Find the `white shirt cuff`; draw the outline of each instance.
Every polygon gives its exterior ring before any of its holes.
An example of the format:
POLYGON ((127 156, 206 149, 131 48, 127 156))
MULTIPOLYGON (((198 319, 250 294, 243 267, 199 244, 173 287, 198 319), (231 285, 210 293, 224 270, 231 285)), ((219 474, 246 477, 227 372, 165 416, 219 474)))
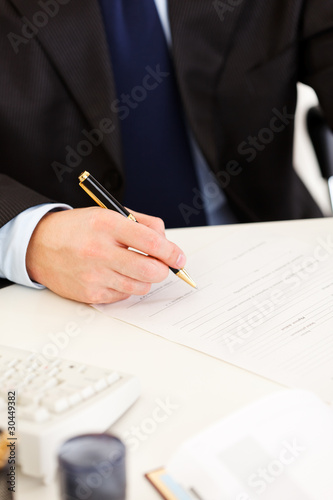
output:
POLYGON ((16 283, 35 288, 44 288, 44 286, 34 282, 30 279, 26 269, 26 254, 28 245, 33 232, 41 218, 47 213, 54 210, 62 210, 71 209, 70 205, 62 204, 49 203, 32 207, 19 214, 0 229, 0 277, 5 278, 16 283))

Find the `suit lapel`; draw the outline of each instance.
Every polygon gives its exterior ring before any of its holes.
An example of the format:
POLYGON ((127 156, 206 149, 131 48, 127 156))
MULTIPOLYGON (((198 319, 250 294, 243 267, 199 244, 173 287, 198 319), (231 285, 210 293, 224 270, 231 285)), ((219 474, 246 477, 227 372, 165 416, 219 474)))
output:
POLYGON ((211 167, 216 171, 218 167, 218 157, 216 145, 219 140, 216 136, 216 128, 214 124, 216 117, 216 102, 217 85, 222 76, 232 39, 231 35, 234 34, 247 0, 239 0, 237 6, 231 7, 227 1, 195 0, 168 0, 168 7, 172 37, 173 54, 180 87, 186 112, 196 139, 211 167))
MULTIPOLYGON (((117 115, 109 108, 116 96, 115 87, 105 35, 103 22, 99 8, 98 1, 84 0, 75 1, 69 0, 67 4, 61 5, 55 2, 59 8, 58 12, 52 16, 48 16, 47 24, 43 27, 38 28, 37 38, 68 88, 75 101, 92 128, 98 128, 100 121, 104 118, 111 118, 116 127, 113 133, 104 135, 103 146, 116 164, 120 168, 121 161, 119 129, 117 115)), ((32 21, 37 12, 45 12, 36 0, 10 0, 24 17, 32 21)))

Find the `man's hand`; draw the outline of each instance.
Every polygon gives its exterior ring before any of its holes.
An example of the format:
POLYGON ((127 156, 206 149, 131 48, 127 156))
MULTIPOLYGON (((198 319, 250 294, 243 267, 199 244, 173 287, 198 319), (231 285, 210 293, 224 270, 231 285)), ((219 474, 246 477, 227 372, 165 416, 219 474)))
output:
POLYGON ((115 212, 97 207, 47 213, 41 220, 34 231, 27 250, 26 263, 28 273, 31 279, 45 286, 59 295, 85 303, 112 303, 126 298, 132 295, 143 295, 149 292, 152 283, 159 282, 166 278, 169 271, 168 266, 181 269, 185 264, 185 258, 180 248, 166 239, 164 232, 164 225, 161 219, 133 212, 139 223, 134 222, 115 212), (127 248, 131 247, 149 255, 147 256, 132 251, 127 248))

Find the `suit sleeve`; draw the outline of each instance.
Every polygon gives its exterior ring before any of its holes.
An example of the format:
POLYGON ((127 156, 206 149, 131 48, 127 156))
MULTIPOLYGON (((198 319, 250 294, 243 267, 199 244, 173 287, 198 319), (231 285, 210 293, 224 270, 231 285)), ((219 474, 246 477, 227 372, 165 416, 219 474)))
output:
POLYGON ((312 87, 316 92, 327 119, 328 123, 333 130, 333 4, 332 0, 305 0, 301 36, 301 59, 302 63, 300 79, 302 82, 312 87))
POLYGON ((8 222, 26 209, 40 204, 52 202, 51 200, 26 187, 20 183, 5 175, 0 174, 0 228, 8 222))

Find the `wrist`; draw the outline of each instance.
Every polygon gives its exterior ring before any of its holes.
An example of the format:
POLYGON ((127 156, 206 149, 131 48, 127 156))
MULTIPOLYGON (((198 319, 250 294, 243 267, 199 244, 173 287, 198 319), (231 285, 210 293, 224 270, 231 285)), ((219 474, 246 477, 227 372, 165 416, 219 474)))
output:
POLYGON ((26 268, 29 278, 33 281, 37 283, 42 283, 42 279, 41 264, 45 246, 49 240, 48 231, 49 226, 52 218, 57 215, 57 212, 48 212, 42 217, 36 226, 32 234, 27 248, 26 257, 26 268))

